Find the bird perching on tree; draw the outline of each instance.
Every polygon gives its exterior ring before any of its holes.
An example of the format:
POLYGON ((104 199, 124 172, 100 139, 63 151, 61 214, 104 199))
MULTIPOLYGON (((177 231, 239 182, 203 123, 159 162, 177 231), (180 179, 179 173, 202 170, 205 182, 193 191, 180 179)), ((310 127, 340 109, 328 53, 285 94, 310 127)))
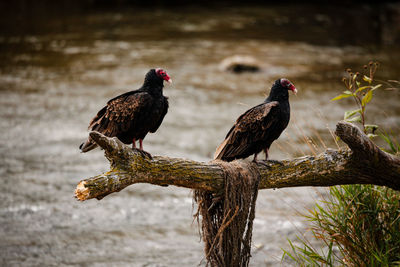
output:
POLYGON ((231 161, 236 159, 245 158, 254 154, 254 160, 256 163, 258 153, 264 151, 266 155, 266 159, 268 159, 268 151, 273 141, 277 139, 288 125, 290 119, 289 90, 296 94, 298 89, 287 79, 282 78, 275 81, 268 96, 263 103, 251 108, 241 115, 227 134, 225 139, 217 149, 214 155, 214 159, 218 159, 226 161, 231 161))
MULTIPOLYGON (((101 109, 91 121, 88 128, 91 131, 96 131, 101 133, 108 137, 116 137, 125 144, 132 144, 132 148, 136 148, 136 141, 139 141, 140 148, 143 152, 143 140, 149 132, 154 133, 160 126, 168 110, 168 98, 163 95, 164 80, 171 84, 171 79, 163 69, 158 68, 147 71, 142 88, 122 94, 108 101, 106 106, 101 109)), ((80 145, 81 152, 87 152, 97 147, 97 145, 89 136, 88 139, 80 145)))

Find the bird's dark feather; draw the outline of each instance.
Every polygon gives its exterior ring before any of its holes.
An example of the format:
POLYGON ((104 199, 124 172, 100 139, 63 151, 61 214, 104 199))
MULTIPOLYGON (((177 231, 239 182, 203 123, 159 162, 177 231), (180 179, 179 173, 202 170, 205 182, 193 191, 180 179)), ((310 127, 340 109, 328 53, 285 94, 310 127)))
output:
POLYGON ((267 140, 275 123, 276 123, 277 118, 276 114, 279 113, 279 103, 275 101, 261 104, 250 109, 240 116, 228 133, 224 141, 215 153, 215 159, 234 159, 241 155, 250 154, 248 156, 254 153, 250 153, 255 149, 249 144, 256 144, 267 140))
POLYGON ((167 112, 169 107, 168 98, 169 97, 164 97, 162 104, 162 111, 158 121, 153 125, 155 126, 151 128, 150 131, 152 133, 156 132, 159 127, 161 124, 167 112))
POLYGON ((97 115, 92 121, 89 130, 101 132, 107 136, 117 136, 119 133, 128 131, 130 129, 135 127, 138 121, 142 121, 145 114, 147 109, 150 109, 154 101, 151 95, 146 92, 134 91, 127 95, 125 94, 115 98, 109 102, 97 115))
POLYGON ((245 158, 253 154, 257 155, 260 152, 269 148, 273 141, 276 140, 287 126, 290 119, 290 107, 288 99, 288 90, 295 87, 289 81, 283 86, 280 79, 273 84, 269 97, 262 103, 248 110, 239 117, 233 126, 229 131, 225 139, 217 149, 214 155, 214 159, 219 159, 227 161, 231 161, 235 159, 245 158))
MULTIPOLYGON (((93 131, 97 131, 109 137, 116 137, 124 143, 128 144, 132 143, 133 139, 144 139, 148 132, 155 132, 161 124, 168 110, 168 98, 162 95, 162 87, 163 89, 162 79, 158 82, 158 78, 154 76, 151 70, 146 76, 144 84, 140 89, 122 94, 109 100, 106 106, 102 108, 92 120, 89 125, 89 130, 93 131)), ((93 141, 89 137, 87 141, 80 146, 82 152, 86 152, 96 147, 93 141)))

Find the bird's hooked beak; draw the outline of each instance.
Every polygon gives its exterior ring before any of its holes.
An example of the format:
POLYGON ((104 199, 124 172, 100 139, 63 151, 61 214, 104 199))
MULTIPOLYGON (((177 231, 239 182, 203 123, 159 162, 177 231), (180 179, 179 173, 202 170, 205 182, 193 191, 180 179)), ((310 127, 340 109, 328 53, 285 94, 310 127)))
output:
POLYGON ((172 80, 169 75, 165 73, 164 77, 163 75, 163 80, 164 80, 169 84, 171 85, 172 84, 172 80))
POLYGON ((291 84, 289 88, 292 92, 293 90, 294 95, 297 95, 297 91, 298 92, 295 86, 291 84))

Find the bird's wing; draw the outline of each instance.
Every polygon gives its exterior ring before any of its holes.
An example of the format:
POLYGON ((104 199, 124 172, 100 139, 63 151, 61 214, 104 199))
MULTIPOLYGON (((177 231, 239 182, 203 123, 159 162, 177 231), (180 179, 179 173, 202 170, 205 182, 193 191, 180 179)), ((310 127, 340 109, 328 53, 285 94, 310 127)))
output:
POLYGON ((232 158, 240 155, 246 151, 251 143, 262 141, 273 123, 278 119, 275 115, 279 110, 279 104, 276 100, 272 102, 261 104, 250 109, 240 116, 228 133, 225 139, 217 149, 214 155, 214 159, 232 158))
POLYGON ((104 108, 100 110, 96 116, 91 121, 89 126, 89 130, 98 131, 102 133, 107 136, 111 137, 116 135, 121 132, 127 131, 138 118, 140 116, 140 112, 150 106, 152 102, 152 97, 148 93, 141 91, 134 91, 129 94, 126 93, 110 100, 104 108))
POLYGON ((163 106, 162 111, 159 118, 157 122, 154 126, 154 127, 150 129, 151 134, 152 133, 156 132, 159 127, 161 124, 164 118, 168 111, 169 105, 168 101, 168 97, 163 96, 163 106))

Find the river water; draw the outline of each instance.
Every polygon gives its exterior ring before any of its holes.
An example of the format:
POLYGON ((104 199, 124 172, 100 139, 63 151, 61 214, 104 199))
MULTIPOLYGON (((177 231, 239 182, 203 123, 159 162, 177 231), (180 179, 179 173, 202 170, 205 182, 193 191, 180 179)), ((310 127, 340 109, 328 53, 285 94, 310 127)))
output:
MULTIPOLYGON (((95 12, 86 14, 28 18, 22 29, 10 28, 0 35, 0 172, 1 176, 0 213, 0 262, 3 266, 196 266, 203 260, 203 246, 199 238, 197 225, 193 222, 191 192, 186 189, 171 187, 166 188, 149 185, 135 185, 98 201, 77 202, 73 197, 74 188, 79 181, 108 170, 108 163, 99 149, 86 154, 79 153, 78 146, 87 136, 86 128, 90 119, 113 96, 139 87, 147 70, 154 67, 164 67, 175 83, 165 88, 164 94, 169 96, 170 110, 157 133, 148 135, 144 143, 144 148, 152 154, 208 161, 238 115, 264 99, 273 81, 281 77, 289 78, 299 90, 298 96, 291 95, 292 119, 287 130, 271 148, 270 158, 283 159, 323 151, 325 146, 337 148, 330 133, 345 110, 352 107, 352 101, 334 102, 329 101, 342 90, 341 78, 346 67, 359 67, 371 60, 378 60, 383 64, 378 72, 382 79, 400 79, 399 49, 395 46, 382 48, 363 45, 363 40, 370 41, 368 34, 360 33, 362 40, 352 35, 348 26, 332 31, 337 22, 335 13, 304 7, 282 7, 161 10, 126 10, 95 12), (234 74, 220 70, 220 62, 225 58, 237 54, 252 56, 261 62, 262 72, 234 74), (304 136, 310 136, 316 144, 307 146, 304 136)), ((306 229, 307 225, 297 213, 310 207, 327 189, 296 188, 276 190, 263 190, 259 193, 253 237, 252 266, 279 266, 283 248, 287 247, 287 238, 292 239, 306 229)), ((400 123, 399 91, 381 91, 376 93, 368 113, 369 120, 398 132, 400 123)))

